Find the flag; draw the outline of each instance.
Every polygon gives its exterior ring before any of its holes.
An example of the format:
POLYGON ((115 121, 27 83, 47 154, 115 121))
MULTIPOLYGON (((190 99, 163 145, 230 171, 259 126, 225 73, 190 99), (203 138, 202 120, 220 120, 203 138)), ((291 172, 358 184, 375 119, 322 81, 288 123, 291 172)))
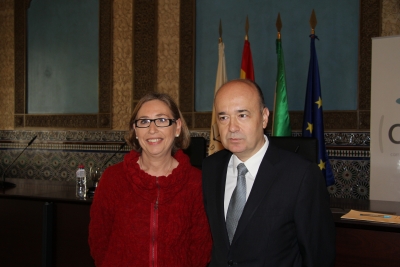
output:
POLYGON ((243 79, 248 79, 254 82, 255 81, 253 64, 251 51, 250 48, 250 44, 246 37, 245 41, 242 56, 241 69, 240 74, 240 78, 243 79))
POLYGON ((282 48, 281 39, 276 39, 276 49, 278 60, 277 73, 275 93, 274 104, 273 120, 272 131, 272 136, 291 136, 291 130, 289 113, 287 96, 286 87, 285 67, 284 60, 284 56, 282 48))
MULTIPOLYGON (((224 48, 224 44, 221 40, 219 43, 219 56, 215 88, 214 95, 216 94, 218 90, 223 84, 227 82, 226 66, 225 61, 224 48)), ((210 141, 208 153, 210 155, 220 150, 224 149, 223 145, 222 145, 216 121, 216 118, 215 109, 213 105, 212 118, 211 128, 210 135, 210 141)))
POLYGON ((311 44, 310 53, 311 51, 309 66, 306 97, 304 113, 302 133, 303 137, 314 137, 318 139, 319 150, 318 152, 319 166, 326 180, 326 185, 329 186, 334 184, 334 177, 325 146, 324 133, 323 116, 322 101, 320 80, 318 62, 315 46, 315 39, 319 39, 313 34, 311 34, 311 44))

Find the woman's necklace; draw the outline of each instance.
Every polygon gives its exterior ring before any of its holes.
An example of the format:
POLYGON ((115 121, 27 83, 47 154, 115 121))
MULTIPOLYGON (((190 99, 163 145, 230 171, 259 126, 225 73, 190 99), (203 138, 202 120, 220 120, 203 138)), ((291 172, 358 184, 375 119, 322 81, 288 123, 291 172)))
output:
MULTIPOLYGON (((164 174, 164 175, 155 176, 158 177, 162 176, 166 176, 170 173, 171 169, 172 171, 173 163, 175 161, 171 160, 171 163, 169 167, 165 173, 164 174)), ((143 168, 142 157, 139 157, 139 165, 140 169, 151 175, 149 172, 150 169, 146 170, 143 168)))

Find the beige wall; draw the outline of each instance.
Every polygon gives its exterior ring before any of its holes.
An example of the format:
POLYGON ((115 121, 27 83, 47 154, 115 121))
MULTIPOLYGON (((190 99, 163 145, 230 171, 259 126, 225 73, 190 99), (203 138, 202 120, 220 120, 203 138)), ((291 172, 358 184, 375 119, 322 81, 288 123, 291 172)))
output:
MULTIPOLYGON (((125 130, 132 110, 133 78, 132 70, 133 40, 132 32, 133 28, 132 21, 133 8, 132 0, 114 0, 113 13, 114 22, 113 33, 113 85, 112 124, 114 130, 125 130)), ((178 103, 179 63, 179 6, 180 0, 158 0, 158 32, 157 91, 171 94, 178 103)), ((13 10, 14 0, 0 0, 0 130, 13 130, 14 102, 14 23, 13 10)), ((400 35, 400 2, 396 0, 382 0, 382 36, 400 35)))

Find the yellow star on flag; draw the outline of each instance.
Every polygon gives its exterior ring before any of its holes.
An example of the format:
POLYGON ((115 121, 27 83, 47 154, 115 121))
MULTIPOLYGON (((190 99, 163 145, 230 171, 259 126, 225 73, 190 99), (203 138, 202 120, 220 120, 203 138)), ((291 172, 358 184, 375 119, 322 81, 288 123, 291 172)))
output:
POLYGON ((312 133, 313 129, 313 124, 307 122, 308 125, 306 129, 307 130, 311 131, 309 132, 312 133))
POLYGON ((322 159, 320 159, 320 163, 317 165, 320 167, 320 171, 321 170, 325 169, 325 162, 322 161, 322 159))
POLYGON ((320 96, 318 100, 319 101, 314 102, 317 104, 318 104, 318 110, 322 105, 322 100, 320 96))

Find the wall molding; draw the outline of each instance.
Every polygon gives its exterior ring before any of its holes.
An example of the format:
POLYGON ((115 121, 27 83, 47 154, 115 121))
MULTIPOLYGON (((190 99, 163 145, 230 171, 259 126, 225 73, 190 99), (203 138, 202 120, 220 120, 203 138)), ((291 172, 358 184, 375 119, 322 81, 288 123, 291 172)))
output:
POLYGON ((16 0, 14 8, 15 67, 15 86, 14 97, 15 101, 14 116, 14 128, 19 129, 27 127, 52 128, 85 128, 112 129, 111 111, 112 97, 112 72, 113 68, 112 37, 112 29, 113 25, 112 14, 112 0, 99 0, 99 93, 98 103, 99 107, 99 112, 95 114, 27 114, 27 57, 27 12, 31 0, 16 0))

